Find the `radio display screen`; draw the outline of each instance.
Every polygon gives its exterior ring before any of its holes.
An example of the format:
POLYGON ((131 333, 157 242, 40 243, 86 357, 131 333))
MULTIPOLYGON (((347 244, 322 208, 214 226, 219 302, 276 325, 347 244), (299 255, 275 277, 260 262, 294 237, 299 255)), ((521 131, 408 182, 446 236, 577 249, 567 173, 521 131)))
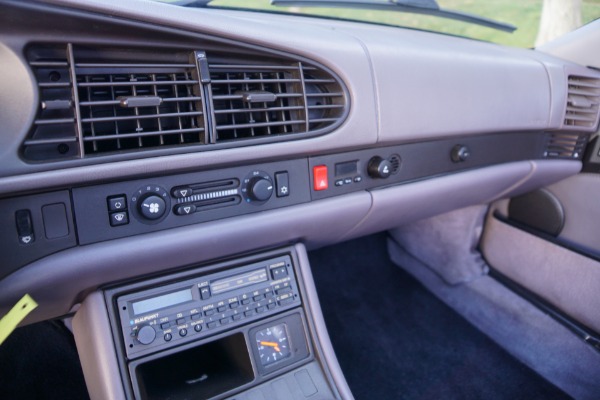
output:
POLYGON ((135 302, 132 303, 132 307, 135 315, 143 314, 164 308, 173 306, 193 300, 191 287, 187 289, 183 290, 135 302))
POLYGON ((268 280, 268 277, 266 268, 262 268, 250 272, 226 278, 211 282, 211 291, 213 295, 225 292, 257 283, 263 282, 268 280))

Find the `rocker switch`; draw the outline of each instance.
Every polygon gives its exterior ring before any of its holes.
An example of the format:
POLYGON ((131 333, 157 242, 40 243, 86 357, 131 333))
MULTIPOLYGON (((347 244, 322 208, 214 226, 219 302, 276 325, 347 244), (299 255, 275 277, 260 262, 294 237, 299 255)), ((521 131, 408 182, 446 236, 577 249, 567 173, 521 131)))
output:
POLYGON ((35 239, 31 214, 30 210, 18 210, 15 214, 16 225, 19 243, 26 245, 33 243, 35 239))

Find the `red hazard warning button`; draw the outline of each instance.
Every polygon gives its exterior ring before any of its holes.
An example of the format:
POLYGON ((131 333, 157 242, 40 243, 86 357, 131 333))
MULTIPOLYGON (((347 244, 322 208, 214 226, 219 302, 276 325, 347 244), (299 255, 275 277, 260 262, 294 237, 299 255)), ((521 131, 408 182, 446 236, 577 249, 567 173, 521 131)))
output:
POLYGON ((327 165, 317 166, 313 167, 313 174, 314 190, 317 191, 326 190, 328 187, 327 165))

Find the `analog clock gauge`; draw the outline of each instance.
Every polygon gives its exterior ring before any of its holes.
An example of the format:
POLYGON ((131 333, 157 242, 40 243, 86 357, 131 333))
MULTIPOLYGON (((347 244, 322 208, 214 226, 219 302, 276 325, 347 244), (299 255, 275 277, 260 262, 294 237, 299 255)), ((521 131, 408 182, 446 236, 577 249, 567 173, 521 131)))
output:
POLYGON ((265 366, 287 358, 291 356, 290 346, 286 326, 285 324, 279 324, 274 326, 258 331, 255 337, 259 356, 261 364, 265 366))

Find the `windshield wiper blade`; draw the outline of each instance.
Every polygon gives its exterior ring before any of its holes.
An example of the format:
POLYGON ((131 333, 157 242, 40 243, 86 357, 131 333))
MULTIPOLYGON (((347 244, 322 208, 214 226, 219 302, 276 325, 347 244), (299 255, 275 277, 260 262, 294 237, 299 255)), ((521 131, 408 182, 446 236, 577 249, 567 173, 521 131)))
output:
POLYGON ((486 27, 511 33, 517 29, 514 25, 508 24, 472 14, 463 12, 441 9, 435 0, 377 0, 373 1, 359 0, 271 0, 271 5, 282 6, 307 7, 324 7, 347 8, 390 11, 429 15, 480 25, 486 27))

